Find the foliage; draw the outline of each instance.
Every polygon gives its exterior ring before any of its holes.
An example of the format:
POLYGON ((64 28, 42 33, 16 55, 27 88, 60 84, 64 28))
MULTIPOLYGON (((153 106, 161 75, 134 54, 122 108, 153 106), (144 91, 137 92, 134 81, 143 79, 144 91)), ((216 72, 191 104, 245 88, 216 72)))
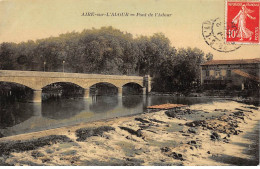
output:
POLYGON ((204 62, 204 52, 197 48, 188 48, 186 49, 182 48, 178 50, 176 54, 171 56, 171 57, 166 58, 162 64, 161 65, 159 71, 159 75, 154 79, 156 80, 158 85, 156 90, 160 90, 160 88, 164 90, 161 91, 179 91, 188 90, 198 85, 200 78, 200 64, 204 62))
POLYGON ((205 55, 207 56, 205 56, 207 61, 213 60, 213 54, 209 52, 209 53, 205 55))
MULTIPOLYGON (((129 33, 125 33, 112 27, 103 27, 99 29, 86 29, 81 32, 73 32, 62 34, 57 37, 51 37, 34 41, 21 42, 17 44, 13 43, 5 43, 0 44, 0 69, 5 70, 19 70, 42 71, 62 72, 64 67, 65 72, 84 73, 118 74, 133 75, 142 75, 150 74, 154 79, 154 90, 161 91, 169 91, 182 90, 190 88, 194 82, 198 81, 200 75, 199 70, 199 66, 204 60, 204 54, 200 49, 194 48, 181 49, 177 50, 171 46, 170 41, 163 33, 156 33, 151 36, 142 36, 135 38, 129 33)), ((209 53, 206 56, 207 60, 212 59, 213 55, 209 53)))

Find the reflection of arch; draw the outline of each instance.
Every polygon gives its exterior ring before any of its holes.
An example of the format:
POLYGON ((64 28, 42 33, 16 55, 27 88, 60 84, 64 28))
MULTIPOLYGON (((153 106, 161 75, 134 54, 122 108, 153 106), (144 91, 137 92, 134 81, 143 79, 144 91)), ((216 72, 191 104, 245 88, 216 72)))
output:
POLYGON ((126 108, 134 108, 143 103, 143 97, 141 96, 126 96, 122 98, 122 105, 126 108))
POLYGON ((58 120, 71 118, 72 117, 78 114, 84 110, 85 109, 85 105, 83 100, 81 99, 71 100, 65 99, 67 100, 60 99, 62 100, 51 101, 47 101, 42 103, 42 116, 46 118, 58 120))
POLYGON ((6 102, 2 102, 2 100, 1 99, 0 106, 0 129, 14 126, 23 122, 30 118, 32 115, 33 117, 33 105, 19 102, 12 102, 10 103, 6 102))
POLYGON ((118 93, 118 87, 111 83, 105 82, 98 82, 100 83, 96 83, 90 86, 90 95, 113 95, 118 93))
POLYGON ((89 107, 90 111, 94 112, 95 113, 102 113, 107 112, 114 109, 117 105, 118 106, 119 101, 117 96, 112 97, 110 96, 94 96, 92 97, 93 101, 92 99, 92 103, 89 107), (93 97, 95 97, 94 99, 93 97))

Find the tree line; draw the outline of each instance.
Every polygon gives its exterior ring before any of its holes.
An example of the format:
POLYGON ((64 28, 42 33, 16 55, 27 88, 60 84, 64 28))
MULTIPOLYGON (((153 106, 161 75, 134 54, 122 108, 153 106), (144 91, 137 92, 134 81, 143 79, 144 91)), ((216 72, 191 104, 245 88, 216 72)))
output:
POLYGON ((121 31, 112 27, 103 27, 99 29, 86 29, 81 32, 73 32, 62 34, 57 37, 51 37, 34 41, 30 40, 26 42, 16 43, 5 42, 0 44, 0 69, 5 70, 16 70, 39 71, 59 72, 66 71, 64 72, 83 73, 118 74, 119 75, 137 75, 142 76, 148 74, 154 78, 154 83, 153 87, 155 91, 172 91, 188 89, 199 82, 200 76, 200 69, 199 65, 205 61, 213 58, 213 55, 209 53, 206 56, 203 51, 197 48, 185 48, 177 49, 171 45, 170 41, 163 33, 156 33, 151 36, 139 36, 134 38, 132 34, 121 31))

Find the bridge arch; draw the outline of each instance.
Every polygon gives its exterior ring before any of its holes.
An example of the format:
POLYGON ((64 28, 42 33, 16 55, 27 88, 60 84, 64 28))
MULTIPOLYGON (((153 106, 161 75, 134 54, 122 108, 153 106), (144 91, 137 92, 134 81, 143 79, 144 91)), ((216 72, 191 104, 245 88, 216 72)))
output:
POLYGON ((143 87, 143 83, 139 82, 137 82, 129 81, 131 82, 127 82, 123 83, 121 87, 125 87, 123 86, 130 84, 134 84, 140 86, 142 89, 143 87))
POLYGON ((146 88, 142 86, 144 85, 137 82, 127 82, 129 83, 125 83, 122 87, 122 92, 125 96, 125 94, 130 95, 128 94, 132 95, 136 95, 145 94, 146 92, 146 88))
POLYGON ((118 81, 113 80, 109 80, 95 79, 95 80, 90 82, 86 85, 88 85, 88 89, 89 88, 97 84, 103 84, 101 83, 106 84, 112 85, 118 88, 119 87, 121 87, 121 83, 116 82, 118 81))
POLYGON ((74 83, 68 82, 55 82, 43 87, 42 90, 42 98, 45 100, 52 98, 63 97, 70 97, 68 98, 75 97, 83 97, 84 93, 84 89, 83 87, 78 85, 74 83))
POLYGON ((122 86, 122 89, 123 95, 138 95, 143 94, 143 90, 144 90, 142 86, 143 85, 138 84, 140 83, 133 82, 129 82, 125 84, 122 86))
POLYGON ((42 89, 47 87, 51 85, 58 84, 62 84, 75 85, 76 86, 84 89, 84 87, 78 84, 72 82, 58 81, 57 82, 53 82, 46 85, 41 88, 42 89))
POLYGON ((34 90, 31 88, 25 85, 19 83, 13 82, 4 81, 0 81, 0 99, 3 99, 3 102, 7 101, 7 102, 16 100, 20 101, 21 100, 31 101, 33 94, 34 90))
POLYGON ((92 84, 89 88, 89 94, 92 95, 104 95, 108 94, 109 95, 113 95, 118 94, 119 89, 118 88, 115 84, 107 82, 97 82, 99 83, 92 84))
POLYGON ((122 88, 123 87, 127 85, 131 85, 131 84, 141 87, 139 88, 143 88, 144 87, 140 84, 136 82, 128 82, 124 84, 123 84, 122 88))
POLYGON ((13 80, 9 79, 11 80, 0 80, 0 82, 12 83, 15 84, 24 86, 29 88, 33 90, 37 90, 38 89, 33 86, 35 85, 29 84, 31 83, 21 81, 13 80))
POLYGON ((63 80, 56 80, 54 81, 47 81, 43 83, 42 83, 40 88, 42 89, 48 86, 55 84, 62 83, 67 84, 71 84, 79 87, 84 89, 85 88, 84 84, 74 81, 66 80, 61 81, 63 80))

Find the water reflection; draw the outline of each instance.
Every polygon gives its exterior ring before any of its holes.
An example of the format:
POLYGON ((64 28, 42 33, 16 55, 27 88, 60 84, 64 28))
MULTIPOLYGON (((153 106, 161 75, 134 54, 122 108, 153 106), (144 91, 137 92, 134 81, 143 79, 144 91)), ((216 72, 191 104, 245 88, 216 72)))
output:
POLYGON ((143 96, 141 95, 128 95, 130 96, 126 96, 122 98, 122 104, 124 108, 134 108, 141 104, 143 101, 143 96))
POLYGON ((193 104, 209 102, 213 100, 208 98, 188 98, 182 97, 160 96, 151 96, 133 95, 118 97, 117 95, 111 96, 93 96, 87 99, 81 98, 71 98, 69 99, 60 97, 60 96, 45 100, 41 103, 34 103, 13 101, 9 102, 2 99, 0 101, 0 134, 4 133, 5 136, 23 133, 48 129, 76 124, 82 122, 87 122, 122 116, 137 114, 146 111, 146 107, 150 105, 169 103, 187 104, 189 105, 193 104))
POLYGON ((164 96, 151 96, 149 97, 148 98, 148 105, 155 105, 168 103, 181 104, 189 105, 196 104, 205 103, 210 102, 214 100, 213 98, 197 97, 180 97, 164 96))
POLYGON ((80 99, 63 99, 65 98, 57 99, 57 97, 54 101, 54 99, 48 99, 47 101, 43 101, 42 104, 42 115, 43 117, 58 120, 63 119, 67 119, 72 117, 84 110, 86 109, 84 100, 79 98, 80 99))
POLYGON ((12 98, 7 99, 2 97, 0 97, 0 129, 6 128, 7 127, 11 127, 15 125, 19 124, 25 121, 34 115, 34 109, 33 105, 21 102, 17 102, 12 98))
POLYGON ((115 96, 92 96, 89 100, 90 103, 89 108, 90 111, 96 113, 104 113, 114 109, 114 108, 118 106, 119 100, 118 96, 114 95, 115 96))

